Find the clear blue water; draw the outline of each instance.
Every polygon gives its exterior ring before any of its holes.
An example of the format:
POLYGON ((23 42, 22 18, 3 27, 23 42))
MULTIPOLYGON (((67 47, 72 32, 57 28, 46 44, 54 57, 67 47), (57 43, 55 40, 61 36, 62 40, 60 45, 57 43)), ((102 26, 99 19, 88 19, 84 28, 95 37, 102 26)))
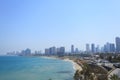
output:
POLYGON ((23 57, 13 56, 15 57, 11 56, 0 56, 0 80, 51 80, 49 79, 56 80, 73 80, 74 70, 72 64, 73 63, 62 61, 64 60, 55 59, 51 59, 36 57, 23 57))

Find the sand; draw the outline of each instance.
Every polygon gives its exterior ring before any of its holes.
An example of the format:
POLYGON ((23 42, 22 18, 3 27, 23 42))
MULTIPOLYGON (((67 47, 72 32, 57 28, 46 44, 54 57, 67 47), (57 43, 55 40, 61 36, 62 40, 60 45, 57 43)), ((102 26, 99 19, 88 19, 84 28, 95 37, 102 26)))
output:
POLYGON ((73 65, 73 69, 76 70, 82 71, 82 67, 72 60, 71 60, 67 58, 68 59, 64 59, 64 61, 68 61, 72 63, 73 65))
MULTIPOLYGON (((62 60, 70 62, 73 64, 73 69, 76 70, 82 71, 82 67, 78 64, 72 60, 68 59, 70 58, 65 58, 64 60, 63 58, 62 60)), ((42 58, 53 59, 62 59, 60 58, 53 56, 49 56, 51 57, 46 56, 45 58, 45 56, 42 58)))

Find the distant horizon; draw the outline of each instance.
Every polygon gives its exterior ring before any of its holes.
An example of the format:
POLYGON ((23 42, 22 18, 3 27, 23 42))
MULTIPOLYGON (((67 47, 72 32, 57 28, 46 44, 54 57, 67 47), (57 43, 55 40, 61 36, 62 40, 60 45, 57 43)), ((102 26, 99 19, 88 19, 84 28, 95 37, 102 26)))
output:
MULTIPOLYGON (((104 45, 106 45, 107 43, 111 43, 115 45, 115 48, 116 48, 116 43, 115 42, 113 42, 114 43, 110 42, 109 41, 103 44, 103 45, 95 44, 95 43, 87 43, 85 44, 83 49, 80 49, 80 48, 76 47, 76 45, 72 44, 69 46, 69 48, 67 47, 67 48, 63 45, 63 46, 60 46, 58 47, 58 46, 55 46, 55 45, 53 46, 52 45, 43 49, 43 50, 33 50, 31 49, 32 53, 34 53, 35 51, 40 51, 41 53, 45 53, 45 49, 48 49, 52 47, 60 48, 59 47, 65 47, 65 52, 71 52, 71 47, 73 45, 75 50, 77 48, 79 51, 86 51, 86 44, 89 44, 89 47, 91 52, 91 45, 94 44, 95 48, 99 46, 100 51, 102 47, 103 49, 104 45), (67 49, 67 50, 66 50, 67 49)), ((25 49, 30 49, 28 46, 28 47, 21 50, 19 50, 18 51, 17 50, 15 52, 21 52, 22 50, 25 50, 25 49)), ((117 38, 118 37, 119 39, 120 37, 117 36, 117 37, 114 38, 117 38)), ((10 51, 10 52, 14 52, 14 51, 10 51)))
POLYGON ((116 1, 110 0, 102 0, 98 1, 94 0, 90 0, 85 1, 77 0, 73 1, 73 0, 45 0, 1 0, 0 3, 0 32, 0 55, 5 53, 7 52, 16 51, 20 51, 24 49, 29 48, 33 51, 38 50, 42 50, 44 53, 44 49, 53 46, 59 47, 61 46, 65 46, 67 51, 70 51, 70 48, 72 44, 76 47, 81 50, 85 50, 85 44, 87 43, 91 44, 93 43, 97 45, 103 46, 106 42, 115 43, 115 37, 120 37, 120 8, 120 0, 114 0, 116 1))

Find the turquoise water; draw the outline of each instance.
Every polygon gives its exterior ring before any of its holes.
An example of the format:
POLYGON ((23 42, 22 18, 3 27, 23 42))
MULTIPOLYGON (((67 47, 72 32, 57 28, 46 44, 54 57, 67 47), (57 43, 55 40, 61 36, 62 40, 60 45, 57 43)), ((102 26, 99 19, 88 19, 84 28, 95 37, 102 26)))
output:
POLYGON ((36 57, 23 57, 13 56, 15 57, 11 56, 0 56, 0 80, 51 80, 49 79, 56 80, 73 80, 74 70, 72 66, 72 63, 63 61, 64 60, 55 59, 51 59, 36 57))

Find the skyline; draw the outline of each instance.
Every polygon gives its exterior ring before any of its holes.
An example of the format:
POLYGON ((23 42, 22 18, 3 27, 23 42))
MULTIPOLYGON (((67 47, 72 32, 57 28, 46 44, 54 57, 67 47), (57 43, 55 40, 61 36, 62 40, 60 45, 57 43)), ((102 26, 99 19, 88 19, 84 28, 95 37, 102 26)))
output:
MULTIPOLYGON (((67 48, 67 51, 65 46, 58 46, 60 47, 54 46, 50 46, 49 48, 47 47, 42 50, 44 51, 40 50, 36 50, 34 51, 29 48, 27 48, 25 49, 28 50, 29 49, 31 53, 32 51, 33 54, 37 52, 40 54, 45 54, 47 50, 47 54, 49 51, 48 51, 49 49, 51 53, 51 49, 52 50, 56 52, 56 50, 58 50, 58 52, 61 47, 64 48, 66 53, 79 53, 77 54, 82 53, 94 53, 92 54, 97 53, 117 53, 118 52, 119 54, 120 48, 120 37, 116 37, 115 39, 115 43, 106 42, 105 44, 101 46, 97 44, 93 43, 87 43, 83 46, 85 46, 85 49, 84 50, 80 49, 74 45, 72 43, 71 48, 69 45, 69 51, 67 48)), ((11 53, 15 54, 18 53, 16 54, 21 53, 25 53, 23 51, 25 50, 20 50, 22 51, 15 51, 7 52, 8 55, 8 53, 12 54, 11 53)))
POLYGON ((103 46, 106 42, 115 43, 115 37, 120 36, 120 22, 119 24, 120 18, 120 10, 119 12, 120 4, 119 6, 120 2, 119 0, 114 1, 112 0, 105 0, 107 1, 102 0, 98 1, 94 0, 87 1, 89 0, 84 1, 76 0, 75 1, 69 0, 57 0, 59 1, 53 0, 49 1, 49 0, 44 1, 42 0, 13 0, 1 0, 0 3, 0 12, 1 10, 0 17, 0 54, 5 54, 6 52, 13 51, 18 51, 22 50, 26 48, 29 48, 33 50, 40 50, 44 51, 45 48, 52 46, 58 46, 56 47, 64 46, 69 50, 71 45, 73 44, 78 48, 82 50, 85 49, 85 44, 88 43, 94 43, 103 46))

